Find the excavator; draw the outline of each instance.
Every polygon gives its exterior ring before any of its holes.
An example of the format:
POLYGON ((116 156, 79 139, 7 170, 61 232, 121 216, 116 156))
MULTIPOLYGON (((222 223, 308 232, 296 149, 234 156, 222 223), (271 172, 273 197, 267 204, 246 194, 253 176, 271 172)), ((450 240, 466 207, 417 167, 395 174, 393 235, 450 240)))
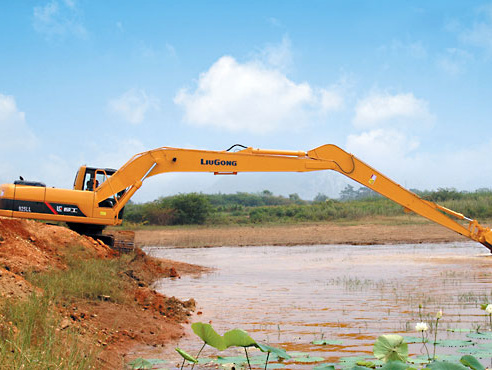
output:
POLYGON ((484 245, 492 252, 492 230, 461 214, 424 199, 401 186, 351 154, 332 144, 323 145, 308 151, 297 151, 257 149, 236 144, 224 151, 197 150, 167 147, 162 147, 137 154, 119 169, 99 168, 81 166, 76 175, 73 189, 50 188, 39 182, 18 180, 11 184, 0 185, 0 216, 35 219, 66 223, 69 228, 82 234, 99 236, 107 225, 121 225, 125 205, 148 177, 167 172, 208 172, 217 175, 235 175, 241 172, 303 172, 325 170, 334 170, 350 178, 401 205, 406 212, 413 212, 484 245))

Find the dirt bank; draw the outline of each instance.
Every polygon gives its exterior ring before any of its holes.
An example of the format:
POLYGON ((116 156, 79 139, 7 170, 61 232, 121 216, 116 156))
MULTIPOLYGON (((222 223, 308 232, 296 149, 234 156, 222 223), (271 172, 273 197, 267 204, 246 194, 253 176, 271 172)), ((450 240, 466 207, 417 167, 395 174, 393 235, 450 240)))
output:
POLYGON ((359 221, 355 224, 345 223, 329 223, 262 226, 230 226, 179 228, 168 227, 160 229, 135 230, 135 241, 138 246, 162 246, 195 247, 221 246, 294 245, 350 244, 357 245, 390 244, 419 243, 436 243, 456 241, 464 241, 468 239, 439 225, 428 222, 424 219, 415 217, 400 217, 382 218, 359 221))
MULTIPOLYGON (((61 315, 59 330, 74 328, 83 337, 83 341, 93 348, 98 360, 98 368, 116 369, 123 367, 125 353, 135 346, 161 346, 182 336, 183 330, 180 324, 186 322, 190 313, 194 308, 194 301, 182 302, 172 297, 166 297, 154 291, 150 285, 158 277, 168 277, 177 278, 181 275, 189 273, 199 273, 205 269, 196 266, 151 258, 140 251, 131 257, 118 278, 123 285, 128 296, 121 302, 114 301, 109 297, 99 297, 99 299, 71 299, 52 305, 51 309, 61 315)), ((43 293, 41 289, 31 284, 25 277, 33 272, 62 271, 69 269, 67 259, 75 255, 82 259, 114 259, 118 257, 118 253, 101 243, 79 235, 65 228, 39 223, 34 221, 0 218, 0 307, 11 302, 10 299, 26 299, 32 292, 43 293)), ((0 314, 0 326, 15 328, 15 323, 3 322, 0 314)))

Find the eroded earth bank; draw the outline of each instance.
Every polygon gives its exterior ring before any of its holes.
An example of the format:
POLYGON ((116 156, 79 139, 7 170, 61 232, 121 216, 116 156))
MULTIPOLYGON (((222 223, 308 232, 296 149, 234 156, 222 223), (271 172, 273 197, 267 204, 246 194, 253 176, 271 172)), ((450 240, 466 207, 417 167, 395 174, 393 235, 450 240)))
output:
POLYGON ((193 299, 185 302, 158 293, 151 288, 152 281, 162 277, 177 278, 179 274, 200 273, 201 267, 148 257, 141 251, 121 256, 105 245, 64 228, 40 223, 34 221, 0 218, 0 337, 0 355, 2 364, 10 363, 13 368, 99 368, 116 369, 124 367, 126 353, 136 346, 162 346, 177 339, 183 335, 182 323, 186 323, 195 305, 193 299))

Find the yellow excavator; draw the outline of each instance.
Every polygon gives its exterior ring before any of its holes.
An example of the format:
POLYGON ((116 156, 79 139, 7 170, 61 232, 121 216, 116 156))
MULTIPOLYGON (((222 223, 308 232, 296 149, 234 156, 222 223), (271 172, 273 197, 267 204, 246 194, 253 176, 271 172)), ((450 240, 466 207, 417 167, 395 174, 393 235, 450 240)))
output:
POLYGON ((334 145, 324 145, 308 151, 289 151, 256 149, 236 144, 227 150, 221 151, 196 150, 167 147, 163 147, 141 153, 134 156, 118 170, 81 166, 76 175, 73 190, 46 187, 43 183, 19 180, 11 184, 0 185, 0 216, 37 219, 61 222, 66 222, 69 227, 79 233, 97 235, 101 233, 105 226, 121 224, 125 205, 148 177, 168 172, 208 172, 217 175, 236 174, 240 172, 303 172, 323 170, 334 170, 352 179, 403 206, 406 212, 414 212, 484 245, 492 252, 492 232, 490 228, 479 225, 477 221, 432 202, 423 199, 393 181, 351 154, 334 145))

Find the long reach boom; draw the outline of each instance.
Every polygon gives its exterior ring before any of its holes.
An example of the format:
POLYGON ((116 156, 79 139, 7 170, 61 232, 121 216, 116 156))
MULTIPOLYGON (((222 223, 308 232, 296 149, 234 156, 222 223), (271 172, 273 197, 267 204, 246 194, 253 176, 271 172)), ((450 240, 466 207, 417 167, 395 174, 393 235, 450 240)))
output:
POLYGON ((403 206, 406 211, 411 211, 482 244, 492 252, 492 232, 490 228, 479 225, 477 221, 432 202, 424 200, 412 192, 404 188, 351 154, 334 145, 327 144, 308 151, 287 151, 256 149, 245 147, 237 151, 218 151, 198 150, 163 147, 135 155, 118 170, 93 168, 82 166, 77 173, 73 190, 48 188, 44 184, 25 181, 17 181, 13 184, 0 185, 0 216, 29 218, 67 222, 69 226, 78 231, 100 231, 106 225, 119 225, 122 221, 123 208, 146 178, 168 172, 208 172, 216 174, 236 174, 240 172, 303 172, 325 170, 334 170, 352 179, 403 206), (466 221, 466 226, 456 220, 466 221))

